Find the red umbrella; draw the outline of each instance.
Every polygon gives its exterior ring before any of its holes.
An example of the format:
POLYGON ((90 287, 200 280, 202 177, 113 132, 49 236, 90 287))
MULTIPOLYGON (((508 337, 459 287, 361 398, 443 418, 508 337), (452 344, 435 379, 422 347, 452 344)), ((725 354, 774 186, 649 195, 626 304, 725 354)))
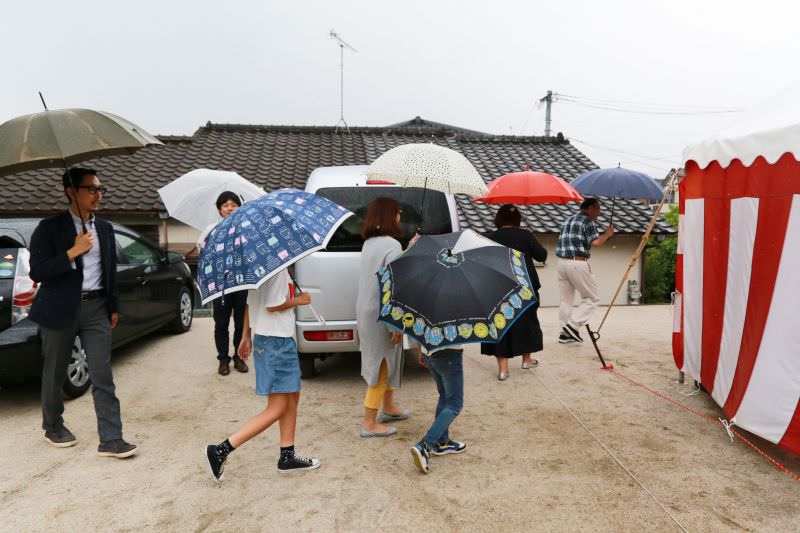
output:
POLYGON ((489 192, 485 197, 473 200, 491 204, 520 204, 524 205, 546 203, 565 203, 573 201, 582 201, 583 197, 570 185, 562 179, 556 176, 542 172, 526 171, 510 173, 495 179, 487 184, 489 192))

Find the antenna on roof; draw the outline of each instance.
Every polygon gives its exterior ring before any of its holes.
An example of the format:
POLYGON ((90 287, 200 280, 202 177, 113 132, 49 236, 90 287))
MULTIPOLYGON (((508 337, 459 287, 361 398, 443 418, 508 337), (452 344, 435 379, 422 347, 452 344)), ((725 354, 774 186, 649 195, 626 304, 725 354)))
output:
POLYGON ((350 133, 349 127, 344 118, 343 104, 344 100, 344 83, 343 79, 344 75, 344 60, 343 62, 345 48, 357 53, 357 50, 350 45, 340 37, 341 36, 332 29, 329 31, 329 36, 336 41, 340 48, 340 118, 336 126, 335 133, 338 133, 341 124, 343 124, 348 133, 350 133))

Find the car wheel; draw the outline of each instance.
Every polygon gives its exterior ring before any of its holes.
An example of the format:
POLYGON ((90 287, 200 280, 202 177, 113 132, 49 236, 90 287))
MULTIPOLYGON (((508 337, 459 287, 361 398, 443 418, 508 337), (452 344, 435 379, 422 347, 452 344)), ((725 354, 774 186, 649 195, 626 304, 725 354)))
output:
POLYGON ((184 286, 181 289, 177 304, 177 314, 169 326, 170 331, 177 333, 184 333, 190 330, 193 317, 193 302, 188 288, 184 286))
POLYGON ((89 374, 86 353, 82 345, 80 338, 76 335, 73 345, 67 369, 67 378, 62 389, 66 397, 71 398, 76 398, 82 396, 89 388, 91 384, 89 374))
POLYGON ((309 379, 313 378, 317 375, 315 363, 316 358, 312 355, 302 355, 298 354, 301 373, 301 377, 304 379, 309 379))

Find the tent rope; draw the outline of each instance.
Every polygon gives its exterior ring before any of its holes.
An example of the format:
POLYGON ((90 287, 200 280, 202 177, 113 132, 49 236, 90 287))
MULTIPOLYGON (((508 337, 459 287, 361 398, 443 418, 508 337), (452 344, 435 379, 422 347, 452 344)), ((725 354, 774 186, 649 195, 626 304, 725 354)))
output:
POLYGON ((685 397, 689 397, 697 395, 701 392, 701 388, 698 384, 691 392, 685 393, 680 393, 685 397))
POLYGON ((722 418, 718 418, 718 419, 727 433, 731 443, 733 443, 734 439, 733 427, 735 423, 722 418))
POLYGON ((666 401, 695 414, 709 421, 714 424, 725 428, 730 437, 731 434, 749 446, 763 457, 779 470, 787 474, 795 480, 800 482, 800 477, 772 457, 733 428, 732 422, 726 427, 721 419, 716 419, 704 414, 689 406, 671 398, 659 392, 620 373, 612 367, 601 369, 608 371, 632 384, 641 388, 653 394, 666 401))
POLYGON ((585 424, 545 383, 535 372, 534 376, 537 380, 550 394, 578 423, 603 449, 625 472, 668 516, 682 532, 688 533, 688 531, 667 507, 649 490, 642 483, 630 470, 585 424))

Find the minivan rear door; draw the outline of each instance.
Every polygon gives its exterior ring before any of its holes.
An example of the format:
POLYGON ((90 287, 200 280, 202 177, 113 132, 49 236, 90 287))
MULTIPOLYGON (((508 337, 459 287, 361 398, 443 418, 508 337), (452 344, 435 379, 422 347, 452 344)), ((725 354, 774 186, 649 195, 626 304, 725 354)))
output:
MULTIPOLYGON (((438 234, 453 232, 450 203, 444 194, 437 191, 391 186, 320 187, 315 193, 336 202, 354 213, 337 230, 324 251, 316 252, 295 264, 296 279, 303 289, 311 293, 315 310, 327 321, 354 320, 360 265, 360 254, 363 243, 360 233, 369 203, 376 197, 383 196, 394 198, 399 202, 401 211, 401 226, 405 234, 399 239, 404 249, 415 233, 438 234)), ((297 310, 297 320, 302 321, 316 320, 308 306, 299 306, 297 310)))

